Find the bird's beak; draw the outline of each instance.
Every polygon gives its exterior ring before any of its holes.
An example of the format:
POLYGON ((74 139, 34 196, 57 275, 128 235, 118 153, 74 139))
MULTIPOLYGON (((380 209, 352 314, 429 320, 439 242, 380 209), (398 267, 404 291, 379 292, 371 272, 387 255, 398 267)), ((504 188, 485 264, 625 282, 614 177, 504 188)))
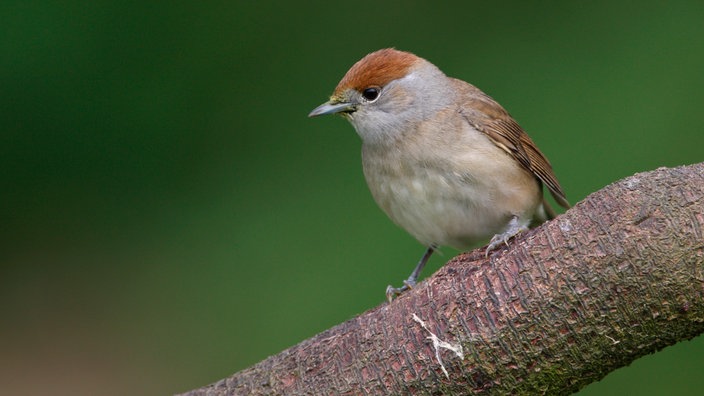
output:
POLYGON ((315 108, 308 116, 313 117, 321 115, 334 114, 342 112, 351 112, 355 110, 355 106, 353 103, 343 102, 336 102, 331 100, 315 108))

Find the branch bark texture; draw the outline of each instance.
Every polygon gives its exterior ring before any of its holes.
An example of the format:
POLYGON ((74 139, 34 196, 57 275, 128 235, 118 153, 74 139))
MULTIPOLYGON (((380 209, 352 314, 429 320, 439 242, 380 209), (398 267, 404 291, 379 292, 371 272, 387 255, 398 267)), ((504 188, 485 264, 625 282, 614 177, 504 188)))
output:
POLYGON ((592 194, 563 215, 510 241, 510 247, 496 252, 485 258, 482 250, 456 256, 430 278, 388 305, 384 304, 218 382, 187 393, 191 395, 279 395, 498 394, 569 394, 640 357, 704 332, 704 168, 701 164, 636 174, 592 194))

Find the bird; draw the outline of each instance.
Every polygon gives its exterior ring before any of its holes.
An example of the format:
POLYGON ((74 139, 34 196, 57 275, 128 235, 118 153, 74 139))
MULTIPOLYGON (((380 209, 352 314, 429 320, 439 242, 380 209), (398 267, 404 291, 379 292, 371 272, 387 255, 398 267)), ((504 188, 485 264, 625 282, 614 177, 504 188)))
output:
POLYGON ((391 48, 386 48, 368 54, 352 66, 338 83, 328 101, 311 111, 309 117, 331 114, 340 115, 351 123, 361 140, 363 174, 374 200, 393 222, 405 230, 426 247, 426 251, 401 287, 387 286, 386 296, 389 301, 415 286, 422 270, 434 251, 443 245, 465 250, 487 240, 486 255, 505 244, 516 235, 557 215, 543 195, 544 184, 556 202, 567 210, 570 206, 549 162, 528 135, 501 105, 474 85, 446 75, 434 64, 412 53, 391 48))

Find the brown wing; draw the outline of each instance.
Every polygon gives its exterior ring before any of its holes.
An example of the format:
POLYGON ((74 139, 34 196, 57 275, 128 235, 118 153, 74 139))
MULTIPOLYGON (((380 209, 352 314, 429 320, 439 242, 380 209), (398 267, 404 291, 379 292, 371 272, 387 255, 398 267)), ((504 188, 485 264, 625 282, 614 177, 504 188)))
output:
POLYGON ((476 129, 484 133, 498 146, 504 150, 543 182, 548 188, 557 203, 565 208, 569 208, 570 206, 549 162, 515 120, 496 102, 490 97, 472 85, 468 84, 470 91, 470 98, 461 111, 470 124, 476 129))

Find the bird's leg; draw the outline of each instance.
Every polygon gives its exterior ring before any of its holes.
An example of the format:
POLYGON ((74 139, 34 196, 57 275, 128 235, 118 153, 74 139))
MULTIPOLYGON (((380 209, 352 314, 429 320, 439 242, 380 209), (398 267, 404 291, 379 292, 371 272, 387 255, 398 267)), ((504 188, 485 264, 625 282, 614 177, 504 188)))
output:
POLYGON ((417 280, 422 270, 426 264, 430 257, 437 247, 437 246, 433 244, 429 246, 409 277, 403 283, 405 284, 401 287, 397 288, 392 287, 391 285, 387 286, 386 293, 387 299, 390 303, 396 295, 397 296, 410 289, 417 284, 417 280))
POLYGON ((516 235, 524 231, 528 230, 528 226, 519 222, 518 216, 513 216, 509 222, 505 231, 499 234, 494 235, 491 239, 489 244, 486 249, 485 256, 488 257, 489 253, 503 243, 508 247, 508 241, 516 235))

